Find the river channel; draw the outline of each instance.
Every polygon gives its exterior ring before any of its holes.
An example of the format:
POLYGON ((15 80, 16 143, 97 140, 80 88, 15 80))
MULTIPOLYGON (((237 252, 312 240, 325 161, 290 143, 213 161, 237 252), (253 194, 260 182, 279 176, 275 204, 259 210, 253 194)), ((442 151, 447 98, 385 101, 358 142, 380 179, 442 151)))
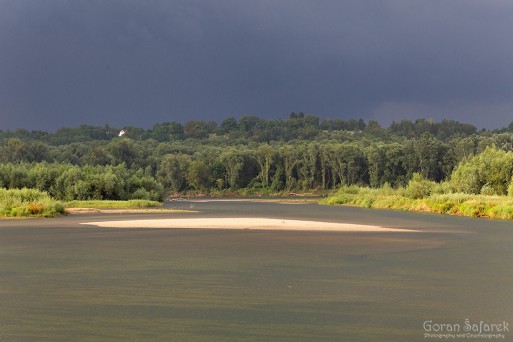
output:
POLYGON ((429 333, 467 333, 465 322, 496 324, 506 322, 512 332, 502 332, 506 340, 513 340, 513 222, 347 207, 333 207, 307 203, 201 200, 166 202, 167 207, 191 210, 185 213, 139 214, 83 214, 51 219, 0 220, 0 341, 413 341, 440 340, 429 333), (333 232, 201 229, 114 229, 85 226, 80 223, 93 221, 200 217, 259 217, 361 224, 417 230, 417 232, 333 232), (446 331, 459 325, 461 332, 446 331))

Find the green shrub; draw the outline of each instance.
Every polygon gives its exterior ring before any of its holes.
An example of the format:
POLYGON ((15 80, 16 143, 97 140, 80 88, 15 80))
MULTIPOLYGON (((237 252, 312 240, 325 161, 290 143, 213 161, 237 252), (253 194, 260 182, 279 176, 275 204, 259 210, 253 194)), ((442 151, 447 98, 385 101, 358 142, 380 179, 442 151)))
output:
POLYGON ((143 188, 140 188, 131 194, 131 199, 138 200, 149 200, 153 199, 150 197, 152 197, 150 192, 143 188))
POLYGON ((361 207, 368 208, 372 208, 374 201, 375 203, 376 197, 376 196, 371 194, 367 194, 363 196, 356 201, 356 204, 361 207))
POLYGON ((404 190, 403 193, 405 196, 413 199, 419 199, 427 197, 431 194, 436 184, 435 182, 428 180, 423 177, 418 173, 414 173, 413 177, 408 183, 408 184, 404 190))
POLYGON ((437 184, 436 182, 432 189, 432 194, 452 194, 454 191, 450 183, 446 181, 438 183, 437 184))
POLYGON ((64 213, 64 207, 60 202, 53 200, 47 193, 37 190, 24 188, 22 189, 0 189, 0 217, 22 217, 33 216, 52 217, 64 213))
POLYGON ((456 167, 451 175, 451 185, 459 192, 478 194, 483 193, 483 189, 485 187, 484 193, 492 193, 491 189, 493 190, 493 194, 506 195, 509 189, 508 186, 511 181, 513 172, 513 152, 507 152, 494 146, 488 147, 481 153, 469 159, 462 162, 456 167))
POLYGON ((388 182, 385 182, 382 187, 378 189, 380 194, 382 195, 389 196, 393 195, 396 193, 396 189, 395 191, 388 182))
POLYGON ((513 175, 512 177, 509 184, 508 189, 508 196, 513 197, 513 175))
POLYGON ((498 195, 497 194, 494 188, 489 185, 490 184, 486 184, 481 188, 481 192, 479 192, 483 195, 488 196, 498 195))
POLYGON ((493 218, 502 219, 512 219, 513 217, 513 204, 510 203, 509 205, 500 205, 490 208, 489 213, 489 217, 493 218))
POLYGON ((163 204, 161 202, 139 199, 133 199, 128 201, 124 200, 98 200, 76 201, 65 202, 65 207, 70 208, 144 208, 161 206, 163 204))
POLYGON ((345 186, 342 186, 337 190, 337 194, 357 194, 363 189, 355 185, 349 185, 351 186, 343 185, 345 186))

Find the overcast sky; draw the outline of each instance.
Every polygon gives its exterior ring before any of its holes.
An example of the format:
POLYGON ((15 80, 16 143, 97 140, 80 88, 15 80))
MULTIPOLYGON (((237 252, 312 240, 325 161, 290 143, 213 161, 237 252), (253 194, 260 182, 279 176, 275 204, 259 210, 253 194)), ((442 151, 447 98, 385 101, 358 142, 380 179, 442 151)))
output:
POLYGON ((286 118, 293 111, 317 115, 321 117, 374 119, 387 126, 392 120, 424 118, 456 120, 487 128, 502 128, 513 120, 513 1, 503 0, 245 0, 0 0, 0 129, 26 128, 50 130, 82 124, 150 127, 157 122, 202 119, 220 121, 226 117, 252 114, 267 118, 286 118))

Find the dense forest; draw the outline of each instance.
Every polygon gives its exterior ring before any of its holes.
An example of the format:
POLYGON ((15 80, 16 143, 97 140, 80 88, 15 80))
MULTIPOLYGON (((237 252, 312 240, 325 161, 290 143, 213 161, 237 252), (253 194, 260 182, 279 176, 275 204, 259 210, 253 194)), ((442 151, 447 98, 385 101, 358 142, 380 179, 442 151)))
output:
POLYGON ((244 116, 239 119, 228 118, 221 122, 191 120, 183 124, 175 122, 158 123, 149 129, 130 126, 115 128, 108 125, 97 127, 85 125, 75 128, 62 128, 52 133, 44 131, 30 131, 23 129, 0 131, 0 188, 14 189, 26 187, 45 191, 53 197, 61 200, 86 199, 145 199, 162 200, 166 195, 181 192, 223 193, 237 191, 247 194, 264 194, 292 192, 325 192, 343 186, 357 185, 375 188, 385 185, 397 188, 406 186, 415 174, 438 183, 475 174, 475 185, 454 185, 454 190, 472 193, 507 194, 512 170, 498 166, 507 183, 478 178, 477 161, 469 167, 462 164, 483 153, 503 153, 502 158, 509 158, 513 149, 513 124, 503 129, 494 131, 480 130, 471 125, 448 120, 437 122, 421 119, 414 121, 404 120, 383 128, 377 121, 326 119, 322 120, 317 116, 292 113, 288 120, 268 120, 253 116, 244 116), (121 129, 126 133, 119 137, 121 129))

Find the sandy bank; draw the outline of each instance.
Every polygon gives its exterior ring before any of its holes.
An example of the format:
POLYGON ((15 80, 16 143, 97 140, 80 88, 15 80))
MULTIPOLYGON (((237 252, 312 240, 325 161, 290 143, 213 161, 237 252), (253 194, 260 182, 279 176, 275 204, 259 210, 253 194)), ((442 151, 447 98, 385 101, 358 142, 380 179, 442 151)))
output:
POLYGON ((364 232, 417 232, 415 230, 392 228, 377 226, 353 224, 341 223, 334 223, 314 221, 291 220, 264 218, 191 218, 189 219, 162 219, 140 220, 113 221, 93 222, 86 222, 81 224, 110 228, 169 228, 224 229, 244 229, 267 230, 315 231, 331 231, 364 232))
POLYGON ((175 213, 194 212, 194 211, 178 209, 156 208, 96 208, 66 208, 65 211, 69 214, 78 214, 101 213, 111 214, 122 213, 175 213))

